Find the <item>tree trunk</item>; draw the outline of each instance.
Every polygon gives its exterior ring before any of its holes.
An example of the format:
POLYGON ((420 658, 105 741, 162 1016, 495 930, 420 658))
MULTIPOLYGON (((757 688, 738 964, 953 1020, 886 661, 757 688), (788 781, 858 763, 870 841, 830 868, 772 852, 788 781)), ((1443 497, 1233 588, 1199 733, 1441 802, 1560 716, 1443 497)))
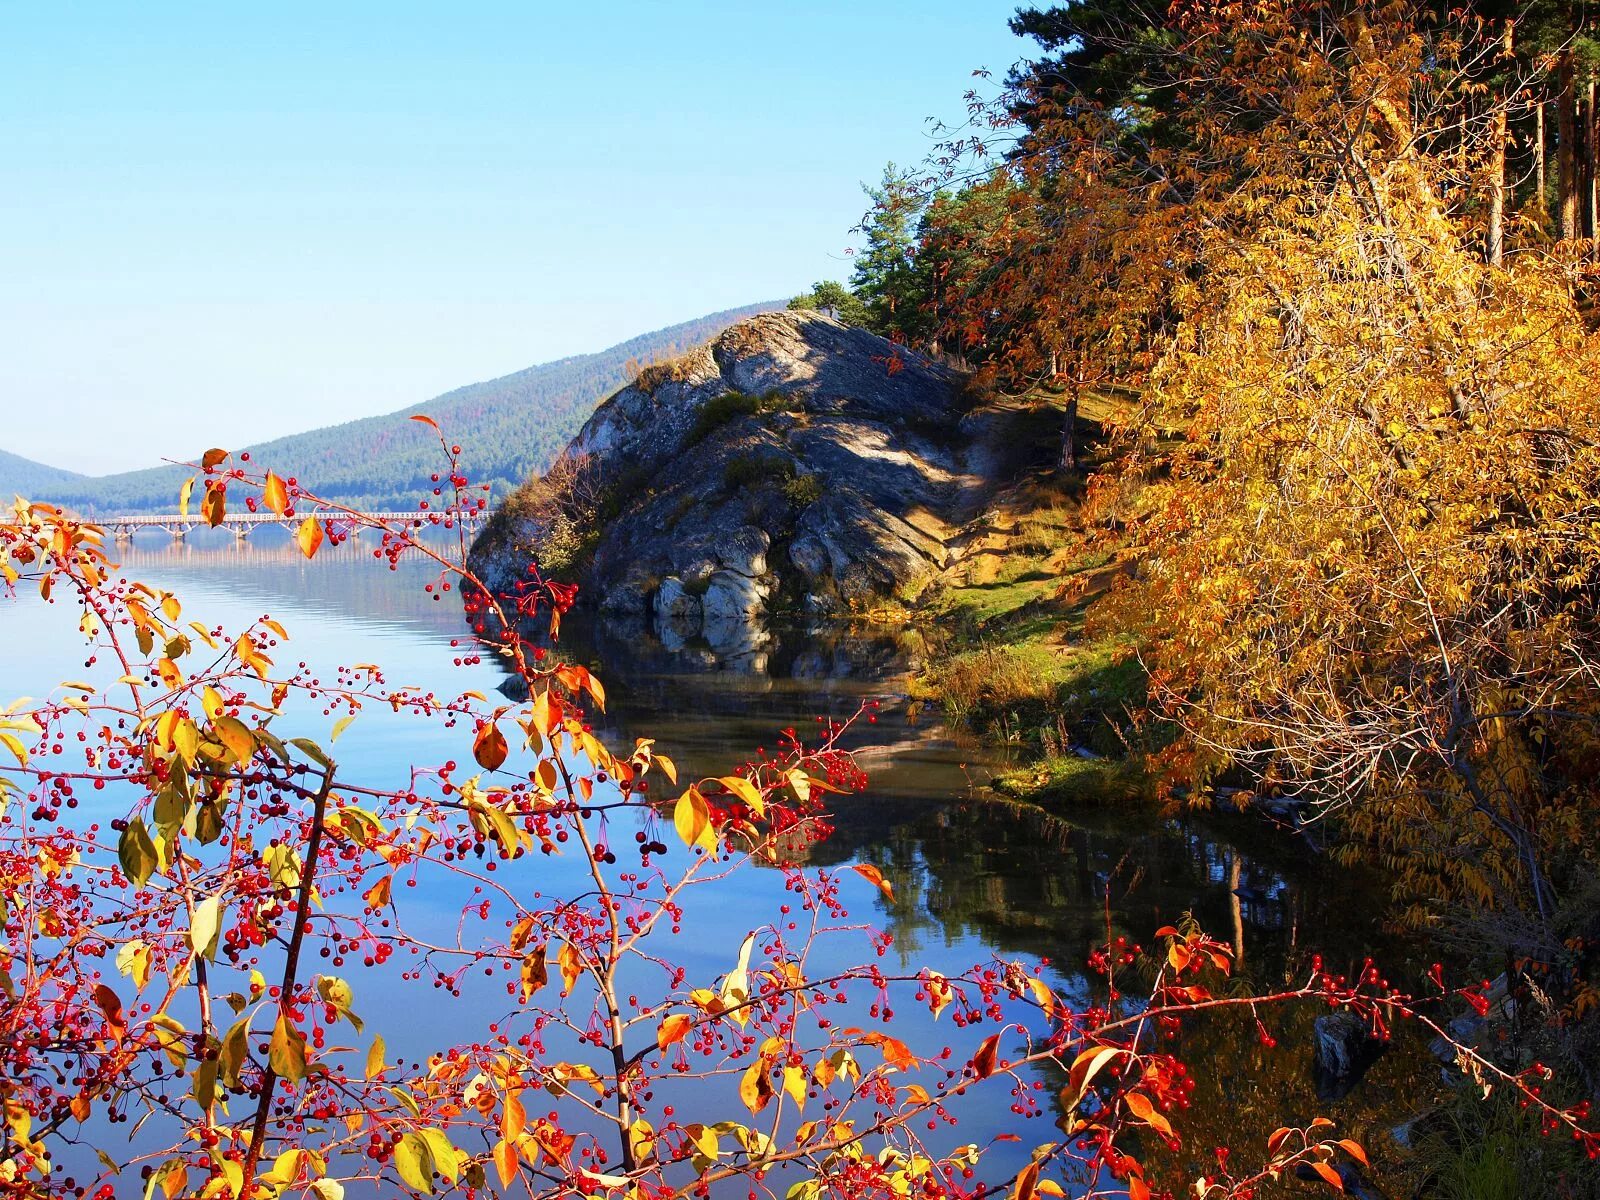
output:
POLYGON ((1546 143, 1545 116, 1546 102, 1542 96, 1535 104, 1535 170, 1537 210, 1543 222, 1548 219, 1549 213, 1547 190, 1546 161, 1547 147, 1546 143))
POLYGON ((1587 106, 1585 126, 1587 155, 1587 174, 1588 184, 1587 199, 1589 210, 1588 230, 1591 240, 1591 257, 1600 257, 1600 114, 1597 110, 1596 83, 1592 80, 1587 86, 1587 106))
POLYGON ((1077 390, 1074 388, 1069 397, 1063 419, 1058 469, 1063 472, 1069 472, 1076 469, 1075 429, 1079 405, 1077 390))
POLYGON ((1574 239, 1580 236, 1576 114, 1576 83, 1573 53, 1570 48, 1562 51, 1558 65, 1557 123, 1559 212, 1560 234, 1563 239, 1574 239))
POLYGON ((1229 872, 1228 883, 1230 894, 1230 905, 1233 929, 1234 968, 1242 966, 1245 959, 1244 924, 1242 909, 1242 900, 1238 893, 1241 882, 1242 855, 1235 850, 1229 854, 1229 872))
POLYGON ((1579 98, 1578 111, 1579 130, 1577 143, 1581 150, 1581 164, 1580 169, 1582 218, 1580 225, 1584 236, 1594 238, 1597 232, 1595 198, 1596 194, 1594 117, 1595 103, 1595 85, 1590 81, 1579 98))
MULTIPOLYGON (((1504 224, 1506 200, 1506 170, 1508 132, 1507 121, 1508 97, 1499 97, 1496 102, 1491 132, 1491 146, 1489 190, 1489 207, 1487 223, 1487 258, 1492 267, 1502 266, 1504 254, 1504 224)), ((1513 63, 1513 25, 1507 21, 1502 36, 1502 52, 1507 63, 1513 63)))

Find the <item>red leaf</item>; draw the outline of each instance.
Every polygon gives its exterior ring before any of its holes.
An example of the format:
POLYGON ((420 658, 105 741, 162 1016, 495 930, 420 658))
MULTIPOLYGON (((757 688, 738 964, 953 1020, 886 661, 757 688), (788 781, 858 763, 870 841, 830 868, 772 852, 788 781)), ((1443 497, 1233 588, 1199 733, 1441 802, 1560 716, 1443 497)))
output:
POLYGON ((1343 1182, 1335 1169, 1325 1162, 1318 1161, 1310 1163, 1311 1168, 1332 1188, 1341 1193, 1345 1191, 1343 1182))
POLYGON ((998 1043, 1000 1035, 995 1033, 982 1042, 972 1061, 972 1065, 976 1078, 983 1079, 993 1074, 996 1068, 998 1043))

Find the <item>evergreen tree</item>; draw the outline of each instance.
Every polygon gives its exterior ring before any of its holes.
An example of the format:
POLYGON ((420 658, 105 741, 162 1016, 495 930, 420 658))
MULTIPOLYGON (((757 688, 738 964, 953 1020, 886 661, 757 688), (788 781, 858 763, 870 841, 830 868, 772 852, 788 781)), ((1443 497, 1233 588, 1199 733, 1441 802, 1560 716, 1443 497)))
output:
POLYGON ((891 163, 886 166, 880 186, 864 188, 873 205, 862 226, 865 243, 857 257, 851 282, 854 293, 867 308, 867 327, 884 336, 908 343, 920 342, 931 329, 925 309, 927 282, 918 269, 918 226, 928 201, 913 175, 891 163))
POLYGON ((820 311, 846 324, 867 327, 870 323, 869 313, 862 300, 843 284, 836 281, 818 281, 811 291, 792 298, 786 306, 791 310, 807 310, 820 311))

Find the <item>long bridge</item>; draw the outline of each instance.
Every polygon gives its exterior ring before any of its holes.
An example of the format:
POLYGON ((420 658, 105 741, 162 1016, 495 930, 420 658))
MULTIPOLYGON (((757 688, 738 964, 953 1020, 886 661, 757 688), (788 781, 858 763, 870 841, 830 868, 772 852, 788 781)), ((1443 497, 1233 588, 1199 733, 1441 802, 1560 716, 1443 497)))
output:
MULTIPOLYGON (((298 512, 292 517, 281 516, 273 512, 228 512, 218 527, 228 529, 240 541, 244 541, 255 528, 274 525, 293 532, 307 516, 314 516, 343 535, 355 537, 364 526, 341 512, 298 512)), ((95 523, 112 533, 116 542, 128 542, 140 529, 162 529, 175 540, 183 540, 192 529, 212 527, 209 520, 197 514, 136 514, 99 517, 95 523)), ((389 524, 411 523, 420 519, 427 525, 429 513, 405 511, 362 513, 363 517, 389 524)), ((487 513, 430 514, 442 517, 453 525, 476 526, 486 519, 487 513)))

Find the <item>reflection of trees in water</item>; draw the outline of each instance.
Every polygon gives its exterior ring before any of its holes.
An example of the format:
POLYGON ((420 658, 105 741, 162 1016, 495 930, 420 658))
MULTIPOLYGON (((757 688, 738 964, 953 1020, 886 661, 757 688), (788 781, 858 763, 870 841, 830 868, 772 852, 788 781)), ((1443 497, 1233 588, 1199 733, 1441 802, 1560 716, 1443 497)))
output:
MULTIPOLYGON (((897 900, 887 917, 908 956, 930 939, 984 938, 1007 951, 1078 961, 1105 937, 1108 888, 1113 934, 1144 942, 1156 928, 1190 911, 1250 963, 1281 973, 1301 945, 1313 946, 1331 961, 1358 961, 1379 938, 1378 911, 1364 902, 1362 881, 1246 820, 1162 820, 1143 809, 1095 808, 1064 813, 1000 798, 981 788, 999 762, 996 755, 910 722, 903 704, 891 704, 857 740, 873 783, 866 796, 841 798, 834 808, 835 836, 812 855, 819 864, 867 858, 895 885, 897 900)), ((731 664, 699 647, 670 649, 637 625, 576 628, 564 647, 603 670, 613 701, 607 719, 618 736, 647 732, 672 749, 691 774, 718 774, 787 727, 806 730, 817 715, 846 716, 866 697, 899 691, 906 650, 894 637, 778 633, 768 644, 758 672, 746 658, 731 664)))
MULTIPOLYGON (((1216 981, 1217 989, 1263 990, 1305 976, 1312 952, 1352 974, 1380 936, 1379 913, 1361 900, 1361 883, 1326 862, 1268 847, 1254 853, 1201 826, 1110 812, 1089 823, 1024 804, 968 798, 903 825, 867 854, 897 889, 889 921, 903 960, 914 964, 929 941, 976 937, 1007 954, 1049 957, 1062 976, 1061 993, 1074 1005, 1104 996, 1104 980, 1081 969, 1090 950, 1107 939, 1107 896, 1110 935, 1150 946, 1154 929, 1191 910, 1212 933, 1243 945, 1245 953, 1236 982, 1216 981)), ((1401 1026, 1392 1047, 1351 1095, 1332 1103, 1318 1098, 1311 1070, 1314 1021, 1326 1007, 1308 1002, 1261 1013, 1277 1045, 1266 1046, 1249 1011, 1225 1012, 1192 1020, 1168 1046, 1190 1065, 1197 1086, 1188 1109, 1173 1116, 1184 1143, 1175 1155, 1153 1140, 1142 1149, 1178 1189, 1215 1166, 1214 1147, 1234 1147, 1238 1166, 1261 1157, 1270 1130, 1327 1115, 1372 1152, 1380 1179, 1395 1150, 1388 1131, 1427 1107, 1440 1088, 1438 1071, 1418 1030, 1401 1026)), ((1119 974, 1119 986, 1134 998, 1151 980, 1136 967, 1119 974)), ((1421 977, 1401 959, 1388 964, 1396 981, 1421 977)), ((1052 1093, 1065 1084, 1064 1077, 1047 1070, 1041 1073, 1052 1093)), ((1300 1194, 1288 1181, 1281 1192, 1262 1191, 1261 1196, 1300 1194)))
POLYGON ((1232 942, 1253 975, 1278 982, 1301 968, 1300 957, 1315 949, 1331 964, 1358 964, 1380 937, 1379 913, 1363 902, 1359 880, 1319 859, 1285 850, 1257 855, 1214 830, 1185 821, 1158 820, 1146 813, 1094 813, 1095 821, 1050 812, 1031 805, 970 795, 925 808, 860 849, 903 894, 889 916, 901 951, 911 958, 928 940, 978 937, 1006 951, 1050 958, 1070 973, 1109 935, 1147 944, 1154 930, 1190 912, 1212 933, 1232 942))
MULTIPOLYGON (((1379 915, 1360 879, 1245 819, 1165 820, 1142 808, 1103 807, 1054 811, 998 797, 984 789, 999 756, 911 722, 904 704, 892 703, 856 739, 873 785, 864 796, 838 798, 833 809, 835 836, 811 852, 814 863, 870 860, 892 882, 897 899, 885 917, 907 962, 926 945, 976 937, 1003 953, 1048 957, 1070 973, 1106 938, 1108 893, 1111 935, 1148 943, 1154 930, 1192 911, 1211 933, 1231 942, 1256 974, 1281 981, 1304 947, 1355 966, 1380 939, 1379 915)), ((899 692, 906 649, 893 638, 798 633, 773 637, 756 672, 747 659, 731 664, 696 647, 669 649, 639 626, 578 627, 571 629, 562 648, 603 671, 612 701, 606 719, 614 737, 655 736, 690 776, 722 773, 787 727, 807 731, 817 716, 846 717, 866 697, 899 692)))

